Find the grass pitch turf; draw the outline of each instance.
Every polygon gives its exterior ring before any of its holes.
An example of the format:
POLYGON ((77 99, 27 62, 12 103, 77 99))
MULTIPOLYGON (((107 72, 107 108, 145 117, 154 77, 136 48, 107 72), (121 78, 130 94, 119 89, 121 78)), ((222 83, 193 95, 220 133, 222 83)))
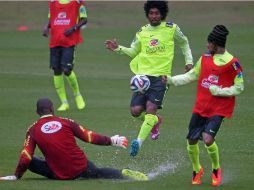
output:
MULTIPOLYGON (((67 86, 71 109, 60 116, 73 118, 88 128, 100 133, 109 135, 118 134, 126 135, 130 140, 136 137, 141 122, 131 119, 129 112, 130 91, 128 86, 131 75, 128 64, 130 60, 128 57, 117 55, 105 49, 103 44, 106 39, 116 37, 122 45, 128 46, 140 26, 147 23, 142 8, 143 2, 87 2, 89 21, 88 27, 82 31, 85 41, 78 49, 75 70, 79 79, 80 88, 86 99, 87 106, 84 111, 78 111, 75 106, 71 92, 67 86)), ((0 147, 0 176, 14 173, 27 127, 37 119, 35 112, 35 102, 40 97, 50 97, 58 107, 59 101, 53 88, 52 73, 48 68, 49 52, 46 39, 41 36, 41 29, 47 19, 47 2, 0 2, 1 19, 0 38, 0 116, 1 120, 0 147), (31 30, 24 32, 17 32, 16 28, 21 25, 27 25, 31 30)), ((253 67, 254 54, 253 53, 254 35, 253 19, 254 2, 218 2, 214 3, 196 2, 172 2, 168 19, 178 24, 189 39, 195 62, 206 49, 206 39, 214 24, 225 24, 230 30, 227 47, 230 52, 239 58, 244 69, 245 85, 245 92, 237 98, 234 118, 225 121, 216 139, 220 150, 221 163, 223 170, 223 183, 220 189, 250 189, 254 184, 253 180, 254 174, 253 108, 254 104, 253 67)), ((0 182, 0 189, 8 190, 13 189, 51 189, 76 189, 138 189, 142 190, 165 189, 213 189, 210 184, 210 176, 211 164, 205 149, 200 143, 200 158, 205 171, 203 179, 203 185, 196 187, 191 186, 191 166, 187 156, 185 136, 195 98, 195 84, 182 87, 171 87, 165 99, 164 108, 160 113, 164 118, 160 139, 156 141, 147 140, 136 158, 132 159, 126 150, 110 147, 100 147, 79 142, 90 159, 99 167, 131 168, 148 173, 153 179, 147 182, 130 182, 103 180, 75 181, 51 181, 27 171, 22 180, 15 182, 0 182)), ((173 74, 183 73, 184 60, 180 50, 176 46, 173 74)), ((37 150, 36 154, 40 154, 37 150)))

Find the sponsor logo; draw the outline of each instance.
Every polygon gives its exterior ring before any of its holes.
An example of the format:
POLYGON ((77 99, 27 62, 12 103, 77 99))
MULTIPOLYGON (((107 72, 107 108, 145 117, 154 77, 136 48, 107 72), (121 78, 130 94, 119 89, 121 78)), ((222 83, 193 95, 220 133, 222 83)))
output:
POLYGON ((57 17, 60 19, 65 19, 67 16, 66 12, 60 12, 57 17))
POLYGON ((216 84, 219 82, 219 77, 215 75, 209 75, 209 77, 208 78, 204 78, 201 83, 201 86, 205 88, 209 88, 211 86, 209 85, 216 84))
POLYGON ((147 54, 151 54, 159 52, 159 53, 167 51, 166 50, 166 49, 165 45, 157 45, 153 46, 147 46, 146 48, 146 52, 147 54))
POLYGON ((158 46, 159 44, 159 43, 158 39, 152 39, 149 43, 150 46, 158 46))
POLYGON ((57 17, 54 21, 54 25, 69 25, 70 23, 70 19, 67 19, 67 15, 66 12, 60 12, 57 17))
POLYGON ((62 124, 60 122, 56 121, 51 121, 49 122, 48 122, 43 125, 42 124, 41 130, 42 132, 47 134, 54 133, 58 131, 62 128, 62 124))
POLYGON ((214 133, 216 132, 210 129, 209 131, 212 133, 214 133))
POLYGON ((234 70, 238 70, 240 68, 240 64, 238 62, 234 62, 232 65, 234 69, 234 70))

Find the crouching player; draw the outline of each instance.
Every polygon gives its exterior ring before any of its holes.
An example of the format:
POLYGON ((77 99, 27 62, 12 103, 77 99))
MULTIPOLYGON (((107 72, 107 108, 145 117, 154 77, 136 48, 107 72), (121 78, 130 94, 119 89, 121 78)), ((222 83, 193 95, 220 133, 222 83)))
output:
POLYGON ((176 86, 186 84, 196 80, 198 80, 197 87, 197 94, 192 116, 189 126, 189 132, 187 136, 188 141, 187 144, 187 149, 193 168, 193 173, 192 184, 197 185, 201 184, 201 177, 203 174, 203 169, 199 161, 199 151, 198 140, 203 139, 209 156, 212 162, 212 185, 216 186, 220 185, 222 180, 221 167, 219 161, 219 150, 215 141, 215 137, 225 116, 227 118, 232 116, 235 103, 235 96, 240 94, 244 89, 244 83, 242 73, 242 69, 238 60, 225 50, 226 38, 229 32, 225 26, 221 25, 216 25, 208 37, 208 45, 207 45, 209 52, 202 55, 202 56, 196 64, 194 68, 185 74, 167 78, 168 82, 176 86))
POLYGON ((126 137, 117 135, 111 137, 103 136, 84 128, 72 120, 54 116, 53 104, 51 100, 46 98, 37 100, 37 112, 40 117, 27 131, 24 147, 21 153, 18 165, 16 169, 15 175, 0 177, 0 180, 13 180, 20 179, 27 169, 35 173, 46 177, 50 179, 66 180, 77 179, 101 178, 108 179, 123 179, 146 180, 148 179, 146 175, 140 172, 127 169, 120 170, 109 168, 97 168, 92 162, 88 160, 84 152, 79 147, 76 142, 75 137, 92 144, 109 146, 111 145, 125 148, 129 145, 126 137), (33 155, 37 144, 45 158, 40 158, 33 155))

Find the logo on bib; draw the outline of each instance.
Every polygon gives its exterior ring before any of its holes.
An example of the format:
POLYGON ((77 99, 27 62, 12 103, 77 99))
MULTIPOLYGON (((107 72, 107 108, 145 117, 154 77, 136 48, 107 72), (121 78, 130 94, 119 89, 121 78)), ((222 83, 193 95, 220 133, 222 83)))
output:
POLYGON ((41 131, 44 133, 48 133, 46 134, 53 133, 54 133, 58 131, 62 128, 62 124, 60 122, 56 121, 51 121, 49 122, 48 122, 43 125, 42 124, 41 131))
POLYGON ((208 88, 211 86, 209 85, 216 84, 219 82, 219 77, 215 75, 209 75, 209 77, 208 78, 204 78, 202 81, 201 85, 203 86, 201 87, 208 88))

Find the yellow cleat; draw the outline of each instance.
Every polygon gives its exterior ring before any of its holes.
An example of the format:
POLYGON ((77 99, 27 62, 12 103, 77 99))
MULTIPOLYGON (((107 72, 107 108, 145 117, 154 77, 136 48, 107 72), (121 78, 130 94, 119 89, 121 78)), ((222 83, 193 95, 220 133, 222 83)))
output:
POLYGON ((144 181, 148 181, 148 176, 143 173, 138 171, 134 171, 129 169, 123 169, 122 172, 123 176, 133 180, 144 181))
POLYGON ((81 95, 77 95, 75 98, 76 104, 78 109, 81 110, 85 108, 85 102, 82 96, 81 95))
POLYGON ((59 111, 65 111, 69 110, 69 104, 67 103, 62 103, 61 106, 56 110, 59 111))

